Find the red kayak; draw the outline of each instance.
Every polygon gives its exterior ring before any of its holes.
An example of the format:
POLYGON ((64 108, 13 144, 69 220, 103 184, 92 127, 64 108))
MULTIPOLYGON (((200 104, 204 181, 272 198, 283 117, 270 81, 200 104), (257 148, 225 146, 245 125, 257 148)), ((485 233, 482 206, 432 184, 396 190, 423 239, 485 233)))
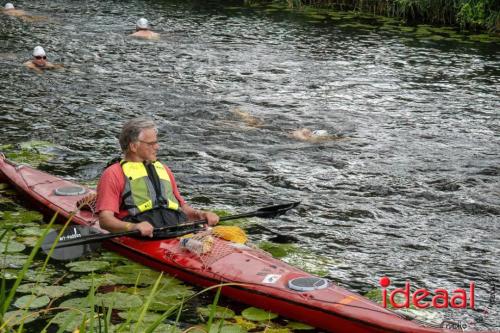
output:
MULTIPOLYGON (((180 240, 176 238, 159 240, 145 240, 128 237, 122 237, 105 241, 104 246, 142 264, 167 273, 189 283, 204 287, 227 283, 238 283, 221 289, 223 294, 242 303, 258 307, 330 332, 368 333, 383 332, 415 332, 430 333, 459 332, 444 328, 425 326, 420 322, 412 321, 365 298, 360 295, 346 290, 325 279, 311 275, 274 258, 268 253, 239 244, 235 244, 218 238, 213 238, 221 251, 201 257, 180 247, 180 240)), ((16 165, 0 156, 0 180, 9 183, 30 202, 49 215, 59 212, 61 218, 67 219, 70 213, 77 210, 77 201, 93 191, 81 186, 80 194, 70 195, 61 195, 67 187, 78 188, 77 184, 24 165, 16 165)), ((94 227, 100 231, 98 218, 91 211, 79 210, 73 218, 73 223, 94 227)))

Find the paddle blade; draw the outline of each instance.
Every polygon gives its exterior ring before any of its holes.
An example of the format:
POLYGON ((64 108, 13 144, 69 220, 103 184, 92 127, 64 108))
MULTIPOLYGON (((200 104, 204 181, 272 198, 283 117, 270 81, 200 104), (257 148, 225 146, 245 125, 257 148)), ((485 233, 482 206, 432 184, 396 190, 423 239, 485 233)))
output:
POLYGON ((278 205, 277 205, 266 207, 261 208, 256 211, 256 216, 263 217, 272 218, 281 215, 285 213, 289 210, 293 208, 294 208, 300 204, 300 200, 299 202, 295 202, 278 205))
MULTIPOLYGON (((92 244, 76 245, 64 247, 56 247, 50 252, 54 243, 59 236, 59 232, 54 230, 47 235, 41 248, 47 254, 53 259, 64 261, 70 260, 78 258, 99 248, 100 244, 92 244)), ((73 226, 69 226, 61 236, 57 244, 59 245, 63 244, 65 240, 75 240, 95 233, 91 228, 82 226, 75 225, 73 226)))

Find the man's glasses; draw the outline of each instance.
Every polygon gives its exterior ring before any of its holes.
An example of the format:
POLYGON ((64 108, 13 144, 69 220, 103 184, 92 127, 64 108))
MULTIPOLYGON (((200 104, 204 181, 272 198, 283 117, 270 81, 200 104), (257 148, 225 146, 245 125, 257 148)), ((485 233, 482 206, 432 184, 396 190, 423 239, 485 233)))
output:
POLYGON ((45 60, 48 58, 45 56, 35 56, 35 59, 39 60, 44 59, 45 60))
POLYGON ((152 147, 159 144, 159 142, 158 141, 154 141, 150 142, 139 140, 139 142, 146 144, 151 147, 152 147))

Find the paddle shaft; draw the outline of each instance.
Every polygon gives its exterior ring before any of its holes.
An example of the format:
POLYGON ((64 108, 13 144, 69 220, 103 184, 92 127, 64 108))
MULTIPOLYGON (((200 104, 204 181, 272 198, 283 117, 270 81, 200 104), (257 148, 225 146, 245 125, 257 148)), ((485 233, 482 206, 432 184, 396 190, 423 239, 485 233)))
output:
MULTIPOLYGON (((98 242, 117 237, 128 236, 140 236, 140 230, 132 230, 128 231, 114 233, 90 235, 82 237, 75 233, 75 239, 68 240, 64 240, 64 238, 71 238, 72 235, 64 235, 55 248, 61 248, 98 242)), ((271 217, 283 214, 290 209, 295 207, 301 202, 294 202, 294 203, 265 207, 252 212, 220 217, 218 221, 225 221, 248 217, 271 217)), ((152 232, 161 232, 173 229, 172 234, 167 234, 165 238, 174 237, 195 231, 197 226, 207 223, 205 219, 203 220, 199 220, 189 223, 172 226, 167 226, 159 228, 155 228, 152 232)))

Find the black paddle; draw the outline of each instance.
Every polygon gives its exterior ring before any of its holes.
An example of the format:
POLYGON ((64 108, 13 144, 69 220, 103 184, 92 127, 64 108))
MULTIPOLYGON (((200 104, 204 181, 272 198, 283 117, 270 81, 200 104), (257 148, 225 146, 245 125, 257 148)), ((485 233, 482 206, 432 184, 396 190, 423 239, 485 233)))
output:
MULTIPOLYGON (((96 243, 116 237, 127 236, 140 236, 140 231, 136 230, 114 233, 103 234, 91 227, 85 226, 71 226, 61 235, 52 253, 49 252, 53 246, 55 240, 59 237, 59 233, 55 231, 51 231, 46 238, 42 246, 42 250, 56 260, 69 260, 74 259, 94 250, 96 246, 86 244, 96 243)), ((300 201, 290 203, 265 207, 252 212, 220 217, 219 221, 225 221, 249 217, 253 217, 272 218, 283 214, 287 211, 299 205, 300 201)), ((207 220, 200 220, 198 221, 172 226, 168 226, 154 229, 154 233, 163 232, 162 238, 173 238, 203 229, 199 226, 206 224, 207 220)))

